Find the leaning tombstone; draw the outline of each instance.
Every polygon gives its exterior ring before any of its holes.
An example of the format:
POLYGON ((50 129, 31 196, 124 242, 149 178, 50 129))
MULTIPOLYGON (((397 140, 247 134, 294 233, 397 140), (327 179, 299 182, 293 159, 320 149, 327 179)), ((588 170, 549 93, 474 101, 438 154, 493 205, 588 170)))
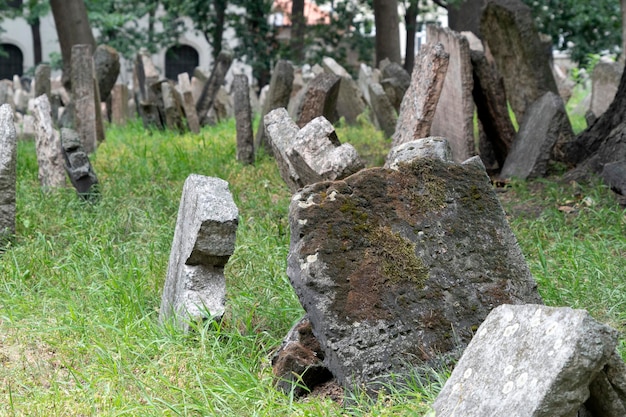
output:
POLYGON ((287 152, 299 131, 298 127, 284 108, 278 108, 270 112, 263 117, 264 121, 265 135, 271 148, 281 176, 291 191, 295 191, 302 186, 302 182, 288 157, 287 152))
POLYGON ((542 44, 529 7, 520 0, 489 0, 484 8, 480 23, 480 32, 496 63, 498 71, 502 74, 508 100, 517 120, 521 120, 528 107, 547 92, 559 93, 550 65, 550 56, 542 44))
POLYGON ((479 158, 475 157, 462 164, 427 156, 398 164, 397 170, 381 168, 366 169, 339 181, 320 182, 303 188, 293 196, 289 211, 291 238, 287 267, 287 273, 306 312, 325 356, 324 361, 339 383, 348 389, 362 388, 371 393, 391 383, 404 381, 420 368, 437 368, 458 359, 477 328, 495 306, 502 304, 542 303, 537 287, 479 158))
POLYGON ((252 131, 252 114, 249 97, 249 90, 248 77, 244 74, 238 74, 234 76, 232 85, 236 124, 236 135, 237 149, 236 156, 237 160, 245 164, 252 164, 254 161, 254 147, 253 143, 254 139, 252 131))
POLYGON ((410 84, 411 76, 401 65, 395 62, 391 62, 381 68, 381 79, 380 83, 396 111, 399 111, 403 97, 410 84))
POLYGON ((116 84, 111 91, 112 102, 111 115, 111 119, 113 124, 122 126, 126 124, 128 119, 129 111, 128 104, 129 98, 129 94, 128 87, 124 84, 116 84))
POLYGON ((181 133, 185 131, 185 127, 183 121, 183 112, 179 101, 175 93, 175 87, 168 81, 161 83, 161 89, 166 127, 171 130, 176 130, 181 133))
POLYGON ((211 319, 220 320, 225 310, 226 288, 224 274, 224 267, 234 250, 238 218, 238 211, 228 187, 228 183, 222 179, 192 174, 186 179, 183 189, 162 298, 159 319, 161 323, 171 323, 184 332, 189 332, 191 323, 211 319))
POLYGON ((357 84, 352 78, 345 68, 344 68, 331 57, 324 57, 322 63, 325 72, 341 77, 337 99, 336 108, 338 118, 343 117, 348 124, 352 124, 356 123, 357 118, 365 109, 365 104, 357 84))
POLYGON ((623 64, 616 62, 599 62, 594 68, 591 75, 592 83, 591 100, 590 109, 595 117, 598 118, 606 111, 616 95, 624 66, 623 64))
POLYGON ((430 43, 441 43, 449 56, 448 65, 443 85, 432 122, 430 135, 445 137, 449 140, 453 153, 453 158, 460 163, 476 154, 474 143, 474 126, 473 119, 475 107, 472 94, 474 83, 469 43, 466 37, 448 28, 442 28, 435 25, 427 25, 427 36, 430 43))
POLYGON ((106 45, 99 45, 96 49, 93 56, 95 74, 98 85, 98 90, 100 94, 100 100, 103 102, 108 102, 112 89, 116 82, 120 72, 120 58, 118 53, 113 47, 106 45))
POLYGON ((382 130, 387 138, 391 137, 394 134, 398 117, 392 103, 380 83, 370 83, 368 86, 369 103, 374 117, 375 125, 381 130, 382 130))
POLYGON ((178 86, 182 100, 182 106, 185 116, 188 128, 193 133, 199 133, 200 130, 198 116, 194 103, 192 90, 188 73, 182 73, 178 75, 178 86))
MULTIPOLYGON (((493 310, 479 328, 433 405, 437 416, 456 416, 473 417, 496 416, 576 416, 590 396, 590 386, 602 373, 612 358, 617 345, 617 331, 594 320, 586 311, 535 305, 501 305, 493 310)), ((624 415, 624 404, 620 402, 622 414, 602 413, 591 413, 592 417, 603 417, 624 415)), ((617 395, 607 378, 607 388, 603 396, 617 395)))
POLYGON ((324 116, 332 123, 337 120, 336 113, 336 107, 341 77, 335 75, 322 72, 315 76, 308 84, 297 112, 296 124, 300 127, 302 127, 315 118, 319 116, 324 116))
POLYGON ((100 107, 97 99, 95 77, 93 60, 90 45, 75 45, 72 47, 71 72, 72 100, 74 104, 73 108, 74 112, 74 127, 81 138, 85 152, 92 153, 96 150, 98 135, 98 123, 103 123, 97 117, 100 107))
POLYGON ((410 85, 403 98, 394 134, 392 140, 392 147, 414 140, 430 136, 430 129, 446 74, 449 60, 449 54, 445 52, 443 45, 439 43, 435 45, 426 44, 422 46, 416 57, 410 85))
POLYGON ((16 224, 16 178, 17 136, 13 119, 13 110, 9 104, 2 104, 0 107, 0 253, 12 239, 15 234, 16 224))
POLYGON ((54 129, 51 116, 51 110, 49 101, 47 95, 41 95, 35 99, 33 116, 35 120, 35 142, 38 165, 39 165, 38 176, 41 185, 44 190, 59 187, 65 187, 66 183, 66 177, 59 133, 54 129))
POLYGON ((208 116, 209 111, 213 106, 218 91, 223 84, 227 73, 231 65, 233 58, 233 52, 222 50, 217 57, 213 70, 209 79, 204 86, 202 93, 196 104, 196 108, 201 127, 209 123, 208 116))
POLYGON ((159 76, 158 72, 146 49, 137 54, 135 59, 133 76, 134 94, 137 109, 145 128, 154 127, 158 129, 163 129, 163 123, 160 117, 156 102, 151 90, 150 86, 158 81, 159 76))
POLYGON ((263 107, 261 116, 257 130, 254 146, 256 152, 261 146, 267 146, 263 121, 264 116, 273 110, 280 108, 288 108, 294 80, 294 69, 292 64, 285 60, 279 60, 275 66, 271 76, 268 92, 263 103, 263 107))
POLYGON ((79 136, 76 131, 66 128, 61 128, 61 141, 65 163, 65 168, 72 184, 81 198, 88 201, 96 201, 99 197, 98 180, 87 155, 83 147, 79 136))
POLYGON ((45 94, 50 98, 51 92, 51 70, 50 65, 46 64, 40 64, 36 67, 35 74, 35 97, 39 97, 40 95, 45 94))

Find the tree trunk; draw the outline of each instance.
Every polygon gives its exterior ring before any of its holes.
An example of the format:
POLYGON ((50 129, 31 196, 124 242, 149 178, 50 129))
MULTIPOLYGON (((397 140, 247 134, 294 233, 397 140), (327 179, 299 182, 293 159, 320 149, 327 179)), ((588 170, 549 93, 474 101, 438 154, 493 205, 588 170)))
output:
POLYGON ((223 35, 225 23, 227 0, 214 0, 215 18, 215 27, 211 44, 213 48, 213 57, 216 61, 222 49, 223 35))
POLYGON ((419 14, 419 4, 418 0, 409 0, 409 6, 406 10, 405 20, 406 32, 406 38, 405 59, 404 68, 411 75, 414 64, 415 56, 415 37, 417 30, 417 17, 419 14))
POLYGON ((621 0, 620 3, 621 8, 622 26, 622 62, 626 62, 626 0, 621 0))
POLYGON ((92 48, 92 52, 95 51, 95 41, 87 16, 87 12, 85 4, 83 0, 50 0, 50 5, 54 19, 62 54, 63 64, 63 83, 66 89, 70 90, 71 86, 70 76, 71 68, 70 64, 72 46, 78 44, 89 44, 92 48))
POLYGON ((40 21, 37 17, 30 26, 33 40, 34 62, 35 66, 42 62, 42 49, 41 42, 40 25, 40 21))
POLYGON ((376 66, 387 57, 392 62, 401 63, 399 32, 398 4, 397 0, 374 0, 373 5, 375 18, 376 34, 375 46, 376 52, 376 66))
POLYGON ((305 55, 304 44, 304 38, 306 23, 304 13, 304 0, 292 0, 291 18, 292 26, 291 31, 290 48, 292 52, 292 58, 295 64, 301 64, 304 60, 305 55))

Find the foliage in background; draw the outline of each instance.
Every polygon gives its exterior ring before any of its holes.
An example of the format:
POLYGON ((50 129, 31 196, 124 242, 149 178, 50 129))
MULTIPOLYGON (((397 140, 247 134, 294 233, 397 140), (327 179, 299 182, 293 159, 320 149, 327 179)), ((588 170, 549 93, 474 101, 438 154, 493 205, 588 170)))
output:
POLYGON ((621 21, 620 0, 612 0, 582 1, 577 0, 523 0, 527 5, 531 7, 537 27, 540 32, 551 36, 554 47, 559 50, 570 52, 573 60, 583 66, 587 66, 590 54, 606 53, 611 54, 621 53, 621 21))

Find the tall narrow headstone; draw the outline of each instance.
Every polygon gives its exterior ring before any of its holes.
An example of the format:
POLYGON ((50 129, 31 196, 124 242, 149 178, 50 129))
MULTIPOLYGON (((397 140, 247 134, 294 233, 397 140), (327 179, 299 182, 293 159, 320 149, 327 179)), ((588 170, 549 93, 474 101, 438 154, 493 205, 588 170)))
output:
POLYGON ((59 134, 54 128, 51 117, 51 110, 49 101, 47 95, 41 95, 35 99, 33 115, 35 119, 35 141, 38 165, 39 165, 38 176, 41 185, 44 190, 56 187, 64 187, 66 184, 66 176, 61 144, 59 134))
POLYGON ((40 64, 36 67, 35 74, 35 97, 39 97, 40 95, 45 94, 50 98, 51 92, 51 70, 50 65, 46 64, 40 64))
POLYGON ((196 108, 201 127, 209 123, 208 114, 213 106, 218 91, 223 84, 227 73, 231 65, 233 59, 233 55, 231 51, 222 50, 217 57, 213 70, 209 79, 204 86, 202 93, 196 104, 196 108))
POLYGON ((163 104, 163 109, 167 128, 171 130, 175 130, 179 132, 184 132, 185 128, 183 120, 182 108, 175 93, 175 87, 167 81, 162 83, 161 84, 161 89, 163 104))
POLYGON ((369 103, 375 118, 375 123, 378 128, 382 130, 387 138, 391 137, 394 134, 398 117, 397 116, 394 108, 383 88, 379 83, 373 82, 368 85, 369 103))
POLYGON ((61 141, 66 170, 72 184, 77 191, 78 195, 85 200, 93 201, 97 199, 99 194, 98 186, 98 180, 87 155, 84 150, 77 132, 71 129, 65 128, 61 128, 61 141))
POLYGON ((280 108, 287 108, 289 104, 294 78, 294 70, 293 66, 289 61, 283 60, 279 60, 276 64, 272 73, 270 81, 269 90, 263 104, 262 112, 255 139, 254 147, 255 151, 261 146, 267 146, 265 135, 264 121, 264 116, 273 110, 280 108))
POLYGON ((530 8, 520 0, 488 0, 484 9, 480 24, 481 34, 495 60, 498 70, 503 77, 508 100, 518 121, 522 119, 527 108, 534 102, 547 92, 559 93, 549 62, 550 57, 540 40, 539 35, 534 23, 530 8))
POLYGON ((120 58, 118 53, 113 47, 106 45, 99 45, 96 49, 93 56, 95 73, 98 84, 98 90, 100 94, 100 100, 103 102, 108 102, 112 90, 120 73, 120 58))
POLYGON ((162 123, 154 96, 150 86, 157 82, 159 78, 159 74, 147 50, 142 50, 136 55, 133 75, 134 79, 134 95, 137 109, 145 127, 155 127, 159 129, 164 128, 162 123))
POLYGON ((210 319, 220 319, 225 311, 226 288, 224 274, 224 267, 234 250, 238 218, 238 211, 228 187, 228 183, 222 179, 192 174, 186 179, 183 189, 162 298, 159 318, 160 322, 170 322, 184 331, 188 331, 192 322, 210 319))
POLYGON ((93 59, 90 45, 82 44, 72 46, 71 63, 71 76, 72 96, 74 115, 74 128, 78 132, 86 152, 91 154, 95 151, 97 146, 98 128, 97 124, 100 122, 97 118, 97 114, 99 107, 99 100, 96 104, 96 86, 93 59))
POLYGON ((245 164, 252 164, 254 161, 254 148, 253 143, 254 139, 252 129, 252 115, 249 97, 249 90, 248 77, 243 74, 238 74, 234 76, 232 87, 234 99, 234 104, 236 124, 236 133, 237 149, 236 156, 237 160, 245 164))
POLYGON ((301 187, 302 182, 288 157, 287 153, 300 129, 291 118, 285 108, 278 108, 270 112, 264 116, 264 125, 268 142, 271 148, 279 170, 280 175, 290 189, 295 191, 301 187))
POLYGON ((116 84, 113 88, 111 93, 112 97, 112 123, 116 125, 126 125, 129 113, 128 105, 129 95, 128 87, 124 84, 116 84))
POLYGON ((606 111, 616 95, 624 66, 622 63, 614 62, 599 62, 594 68, 591 76, 592 82, 591 102, 590 109, 595 117, 600 117, 606 111))
POLYGON ((315 118, 321 116, 326 117, 331 123, 337 121, 336 112, 336 107, 341 77, 335 75, 322 72, 314 77, 309 83, 306 88, 302 101, 298 107, 296 123, 299 127, 302 127, 315 118))
POLYGON ((200 129, 197 111, 195 107, 191 85, 188 73, 185 72, 178 75, 178 86, 182 99, 182 107, 185 114, 187 125, 190 131, 194 133, 199 133, 200 129))
POLYGON ((0 107, 0 252, 14 236, 16 225, 16 169, 17 147, 17 136, 13 119, 13 110, 9 104, 2 104, 0 107))
POLYGON ((356 83, 346 69, 344 68, 331 57, 324 57, 322 63, 325 72, 336 75, 341 77, 337 99, 336 109, 338 117, 344 117, 347 124, 355 124, 357 118, 365 109, 365 102, 356 83))
POLYGON ((427 44, 423 45, 415 59, 415 63, 411 79, 411 84, 406 92, 402 101, 394 135, 392 139, 392 146, 394 147, 406 142, 430 136, 430 129, 446 74, 449 60, 449 54, 445 52, 443 45, 439 43, 434 45, 427 44))
POLYGON ((427 39, 432 44, 441 43, 449 56, 449 60, 446 75, 431 126, 431 135, 446 137, 449 141, 452 149, 453 157, 457 162, 461 162, 475 155, 473 120, 475 106, 472 95, 474 84, 470 54, 469 42, 464 36, 447 28, 443 28, 435 25, 427 25, 427 39))

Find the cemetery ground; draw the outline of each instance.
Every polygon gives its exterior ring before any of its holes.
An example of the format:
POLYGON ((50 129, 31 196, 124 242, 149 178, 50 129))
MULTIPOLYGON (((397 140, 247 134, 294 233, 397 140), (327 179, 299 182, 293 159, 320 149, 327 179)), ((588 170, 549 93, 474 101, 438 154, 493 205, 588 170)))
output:
MULTIPOLYGON (((342 407, 328 397, 311 397, 298 401, 273 389, 270 355, 303 311, 286 274, 289 234, 287 212, 291 196, 270 156, 261 155, 253 167, 236 162, 235 123, 231 120, 214 127, 205 127, 199 135, 144 130, 137 120, 127 127, 109 127, 106 140, 91 158, 100 182, 100 201, 89 204, 78 199, 73 187, 43 193, 37 179, 37 163, 33 142, 21 141, 18 146, 17 239, 0 257, 0 416, 357 416, 425 415, 448 375, 433 373, 430 381, 415 380, 407 385, 390 387, 373 400, 357 392, 342 407), (183 182, 191 172, 226 179, 241 214, 235 251, 226 266, 227 308, 222 323, 197 323, 189 335, 158 323, 158 314, 183 182)), ((556 177, 528 182, 514 181, 497 191, 546 304, 586 309, 597 319, 623 332, 626 325, 626 213, 610 190, 599 182, 589 185, 560 183, 556 177)), ((339 140, 353 144, 370 166, 381 165, 391 142, 362 118, 359 126, 337 128, 339 140)), ((623 340, 619 352, 626 357, 623 340)))

